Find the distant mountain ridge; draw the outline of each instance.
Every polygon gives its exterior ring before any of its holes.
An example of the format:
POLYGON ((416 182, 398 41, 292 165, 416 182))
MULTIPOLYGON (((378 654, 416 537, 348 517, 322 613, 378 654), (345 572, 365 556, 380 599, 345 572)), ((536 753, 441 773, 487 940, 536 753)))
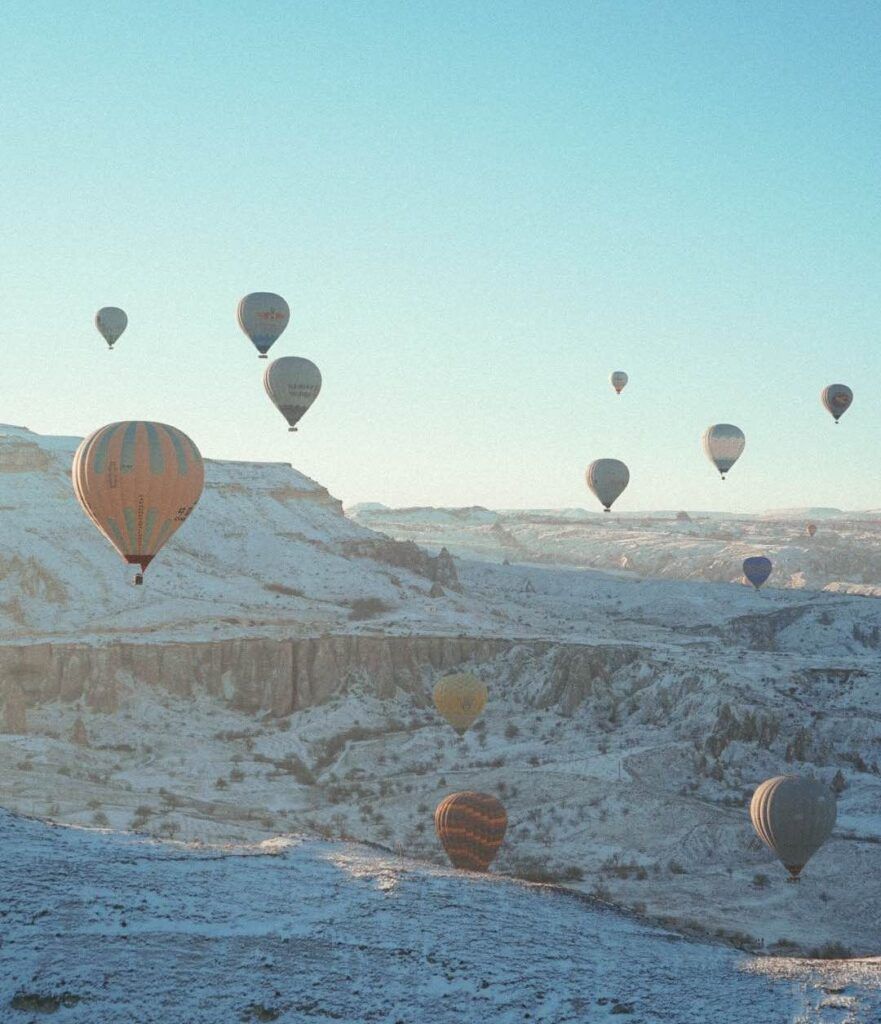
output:
POLYGON ((752 514, 684 510, 688 518, 680 519, 674 510, 606 514, 584 509, 430 509, 381 507, 348 511, 357 522, 400 540, 407 539, 432 548, 442 545, 458 556, 497 562, 545 563, 610 571, 630 571, 642 576, 684 580, 733 581, 740 578, 743 559, 752 555, 768 555, 775 567, 767 586, 833 590, 868 595, 881 585, 881 519, 873 512, 851 512, 819 507, 781 509, 752 514), (812 538, 805 529, 810 521, 821 527, 812 538))

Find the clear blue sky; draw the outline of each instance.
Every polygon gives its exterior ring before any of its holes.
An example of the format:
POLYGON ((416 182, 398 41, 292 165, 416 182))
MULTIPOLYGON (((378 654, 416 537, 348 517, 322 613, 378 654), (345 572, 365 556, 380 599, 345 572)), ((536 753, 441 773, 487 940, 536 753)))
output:
POLYGON ((867 2, 362 2, 66 3, 12 0, 3 5, 0 124, 0 247, 5 356, 0 419, 47 433, 83 433, 117 418, 155 418, 186 429, 207 456, 292 462, 346 501, 539 507, 593 504, 582 471, 597 456, 624 458, 633 477, 619 507, 757 509, 812 504, 880 508, 881 327, 881 5, 867 2), (294 436, 262 393, 260 361, 234 322, 237 298, 251 290, 278 290, 292 305, 291 325, 272 353, 310 356, 324 371, 325 390, 294 436), (735 422, 748 434, 746 454, 723 486, 700 451, 701 431, 714 421, 735 422), (107 303, 127 309, 131 327, 111 355, 91 324, 94 310, 107 303), (856 401, 837 429, 818 403, 823 384, 851 383, 856 401), (606 379, 615 367, 630 372, 631 386, 616 400, 606 379))

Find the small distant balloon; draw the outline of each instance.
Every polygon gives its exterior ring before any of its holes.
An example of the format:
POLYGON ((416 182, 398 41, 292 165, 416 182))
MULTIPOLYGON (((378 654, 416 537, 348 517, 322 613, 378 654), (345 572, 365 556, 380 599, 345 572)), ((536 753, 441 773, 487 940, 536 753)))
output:
POLYGON ((487 702, 487 685, 471 673, 461 673, 446 676, 439 680, 433 690, 433 697, 436 708, 460 736, 466 732, 482 712, 487 702))
POLYGON ((630 477, 628 468, 621 460, 607 458, 596 460, 591 463, 585 473, 586 482, 588 487, 600 501, 603 506, 605 512, 609 512, 611 507, 628 485, 630 477))
POLYGON ((247 295, 239 301, 237 312, 237 319, 240 327, 258 350, 260 358, 266 358, 269 349, 284 331, 288 324, 290 316, 288 304, 281 296, 273 293, 255 292, 247 295))
POLYGON ((434 817, 437 834, 452 864, 457 868, 474 871, 486 871, 494 858, 504 838, 507 826, 507 816, 504 806, 492 795, 470 791, 464 791, 449 795, 437 805, 434 817))
POLYGON ((610 382, 617 394, 620 395, 627 384, 629 379, 627 373, 623 371, 614 371, 610 377, 610 382))
POLYGON ((268 365, 264 373, 263 380, 266 393, 288 422, 290 431, 296 431, 298 422, 312 405, 320 391, 322 383, 321 373, 316 365, 306 358, 290 356, 277 359, 268 365))
POLYGON ((831 384, 823 389, 821 393, 821 400, 823 405, 832 416, 836 424, 853 402, 853 392, 847 385, 839 384, 831 384))
POLYGON ((758 590, 767 580, 771 574, 772 570, 772 563, 766 556, 754 556, 746 558, 743 562, 743 573, 747 580, 758 590))
POLYGON ((711 426, 704 433, 702 441, 705 454, 718 470, 723 480, 743 452, 745 445, 745 435, 737 426, 722 423, 711 426))
POLYGON ((111 351, 125 330, 128 322, 127 315, 120 307, 102 307, 95 315, 94 321, 97 328, 107 343, 111 351))
POLYGON ((750 805, 750 815, 755 832, 777 856, 793 878, 797 879, 805 864, 830 836, 837 817, 836 799, 830 787, 812 778, 795 775, 784 775, 771 778, 760 784, 754 792, 750 805))
POLYGON ((808 523, 806 529, 806 531, 809 537, 813 537, 817 531, 817 526, 813 523, 808 523))

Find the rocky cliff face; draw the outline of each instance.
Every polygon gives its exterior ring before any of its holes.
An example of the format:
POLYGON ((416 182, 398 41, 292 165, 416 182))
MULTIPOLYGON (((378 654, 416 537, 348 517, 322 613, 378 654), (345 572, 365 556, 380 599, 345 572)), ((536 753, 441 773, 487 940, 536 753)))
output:
POLYGON ((82 701, 93 710, 111 714, 119 708, 121 688, 132 685, 159 688, 184 699, 206 693, 240 712, 281 716, 322 703, 353 682, 360 682, 377 697, 390 698, 396 690, 421 695, 436 674, 469 666, 479 670, 504 657, 512 682, 536 670, 544 683, 529 702, 570 715, 599 687, 608 686, 612 675, 625 666, 650 660, 648 652, 636 647, 573 644, 466 637, 398 637, 351 635, 326 636, 291 640, 237 639, 200 643, 78 645, 54 644, 0 647, 0 698, 8 708, 32 706, 54 701, 82 701))
POLYGON ((380 697, 392 696, 397 687, 407 692, 420 692, 427 676, 466 664, 487 662, 517 646, 539 654, 549 645, 477 638, 351 636, 342 635, 290 640, 240 639, 201 643, 76 645, 72 644, 42 644, 0 647, 0 697, 11 705, 24 700, 29 706, 54 701, 83 701, 94 710, 112 713, 118 708, 121 685, 130 684, 162 688, 182 698, 205 692, 241 711, 282 716, 325 700, 353 680, 363 681, 380 697))

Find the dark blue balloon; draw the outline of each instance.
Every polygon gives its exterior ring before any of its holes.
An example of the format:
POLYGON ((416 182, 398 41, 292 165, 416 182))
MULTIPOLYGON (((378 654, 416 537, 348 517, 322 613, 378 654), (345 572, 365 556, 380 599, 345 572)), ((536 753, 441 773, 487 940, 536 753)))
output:
POLYGON ((754 587, 758 590, 768 579, 772 571, 772 563, 766 556, 753 556, 745 559, 743 563, 743 572, 745 576, 754 587))

